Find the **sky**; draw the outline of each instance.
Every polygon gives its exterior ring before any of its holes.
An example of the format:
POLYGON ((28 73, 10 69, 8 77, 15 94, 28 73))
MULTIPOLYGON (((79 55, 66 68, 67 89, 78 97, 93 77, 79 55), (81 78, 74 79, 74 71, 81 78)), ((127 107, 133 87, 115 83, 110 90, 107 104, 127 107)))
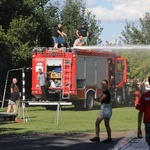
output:
MULTIPOLYGON (((150 12, 150 0, 84 0, 82 1, 86 4, 86 8, 90 11, 92 12, 92 14, 96 16, 96 20, 100 20, 101 22, 101 27, 103 27, 104 28, 100 37, 102 40, 102 44, 105 44, 107 40, 109 42, 114 42, 116 38, 118 40, 119 40, 119 36, 121 36, 121 32, 123 31, 126 24, 126 21, 134 23, 137 27, 140 25, 139 20, 139 18, 143 18, 145 13, 148 12, 150 12)), ((65 0, 59 0, 60 5, 63 5, 65 0)), ((54 2, 58 0, 56 0, 51 0, 51 2, 54 2)))

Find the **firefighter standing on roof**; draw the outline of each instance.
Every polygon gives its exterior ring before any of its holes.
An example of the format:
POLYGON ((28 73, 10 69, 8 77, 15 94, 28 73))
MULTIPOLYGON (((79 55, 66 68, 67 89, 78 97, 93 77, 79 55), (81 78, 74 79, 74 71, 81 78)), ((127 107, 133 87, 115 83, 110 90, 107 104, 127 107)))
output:
POLYGON ((81 27, 76 30, 76 35, 79 37, 81 34, 83 37, 83 39, 85 43, 85 45, 87 45, 87 41, 89 34, 87 26, 86 28, 86 24, 84 21, 81 25, 81 27))
POLYGON ((64 41, 64 38, 62 37, 67 36, 66 33, 65 34, 62 30, 62 23, 58 23, 56 28, 54 28, 53 32, 53 36, 52 36, 54 43, 54 48, 58 48, 58 44, 60 43, 61 45, 64 41), (61 42, 58 40, 61 39, 61 42))

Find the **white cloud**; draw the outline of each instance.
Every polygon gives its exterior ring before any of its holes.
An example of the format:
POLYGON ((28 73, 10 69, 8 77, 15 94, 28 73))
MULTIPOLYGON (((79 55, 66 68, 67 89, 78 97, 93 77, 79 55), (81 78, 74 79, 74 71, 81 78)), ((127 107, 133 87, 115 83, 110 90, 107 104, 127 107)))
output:
POLYGON ((92 7, 98 6, 96 5, 98 4, 97 0, 83 0, 86 1, 86 5, 92 7))
MULTIPOLYGON (((150 12, 149 10, 150 6, 150 0, 107 0, 108 3, 109 1, 112 5, 112 9, 108 9, 106 5, 106 7, 102 6, 89 7, 88 10, 92 11, 96 16, 97 21, 98 20, 110 22, 115 21, 125 21, 126 19, 130 21, 137 21, 144 16, 145 12, 150 12)), ((90 4, 94 4, 94 0, 86 0, 92 3, 90 4)), ((95 0, 95 4, 96 3, 98 2, 95 0)), ((89 4, 88 6, 90 6, 89 4)))

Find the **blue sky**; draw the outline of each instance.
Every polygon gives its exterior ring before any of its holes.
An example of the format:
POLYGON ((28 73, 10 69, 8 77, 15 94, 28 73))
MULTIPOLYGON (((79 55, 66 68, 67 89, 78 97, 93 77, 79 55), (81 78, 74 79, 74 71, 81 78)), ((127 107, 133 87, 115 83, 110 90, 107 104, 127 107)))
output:
MULTIPOLYGON (((86 4, 86 8, 91 11, 92 11, 93 14, 96 15, 96 19, 101 21, 101 27, 105 28, 104 29, 100 37, 101 38, 103 42, 101 43, 105 44, 105 41, 112 42, 116 41, 115 40, 115 39, 119 39, 119 36, 121 36, 121 33, 124 29, 125 24, 126 26, 126 19, 127 21, 135 23, 136 26, 139 26, 139 18, 143 18, 145 12, 150 12, 149 10, 150 6, 150 0, 81 0, 86 4)), ((63 5, 65 0, 61 0, 58 2, 62 5, 63 5)), ((55 2, 58 0, 51 0, 51 2, 55 2)))

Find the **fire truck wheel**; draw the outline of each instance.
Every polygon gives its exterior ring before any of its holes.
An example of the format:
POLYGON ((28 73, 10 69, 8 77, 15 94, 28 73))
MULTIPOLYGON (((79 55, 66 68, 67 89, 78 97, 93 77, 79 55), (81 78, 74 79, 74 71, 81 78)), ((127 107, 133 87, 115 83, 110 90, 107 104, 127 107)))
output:
POLYGON ((88 92, 86 102, 86 109, 89 110, 93 109, 94 105, 94 93, 92 92, 88 92))

